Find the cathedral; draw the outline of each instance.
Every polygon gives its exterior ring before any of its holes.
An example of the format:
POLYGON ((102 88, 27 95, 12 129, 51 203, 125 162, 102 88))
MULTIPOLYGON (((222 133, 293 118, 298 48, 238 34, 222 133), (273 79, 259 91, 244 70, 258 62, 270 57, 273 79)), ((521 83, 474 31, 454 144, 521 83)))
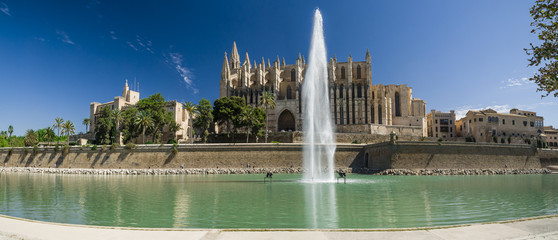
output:
MULTIPOLYGON (((412 88, 405 85, 373 85, 371 75, 371 56, 367 49, 365 61, 354 61, 350 55, 346 62, 338 62, 336 57, 329 59, 328 70, 330 108, 337 133, 389 134, 393 131, 400 135, 420 137, 426 136, 426 111, 425 101, 417 98, 412 98, 412 88)), ((284 57, 281 62, 278 56, 272 64, 268 58, 267 65, 263 57, 258 64, 255 60, 252 64, 247 52, 243 61, 241 61, 235 41, 230 56, 230 62, 226 51, 223 62, 220 84, 220 97, 238 96, 244 98, 247 104, 255 106, 259 104, 263 91, 272 92, 276 97, 276 108, 269 111, 269 131, 302 131, 302 121, 304 117, 301 90, 304 85, 306 61, 300 54, 294 65, 286 65, 284 57)))

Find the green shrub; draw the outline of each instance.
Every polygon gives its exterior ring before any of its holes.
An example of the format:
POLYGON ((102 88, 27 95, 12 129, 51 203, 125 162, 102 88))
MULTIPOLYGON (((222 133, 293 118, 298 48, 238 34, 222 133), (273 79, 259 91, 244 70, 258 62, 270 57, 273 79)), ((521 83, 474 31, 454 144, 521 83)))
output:
POLYGON ((24 152, 24 153, 28 153, 29 149, 26 147, 23 148, 24 152))
POLYGON ((177 154, 178 152, 178 148, 177 147, 173 147, 173 154, 177 154))
POLYGON ((125 149, 130 150, 134 149, 136 148, 136 144, 132 143, 128 143, 125 145, 125 149))
POLYGON ((436 141, 441 142, 444 140, 442 138, 437 138, 439 139, 436 141))
POLYGON ((167 144, 177 144, 177 141, 175 139, 172 139, 168 140, 167 144))
POLYGON ((279 144, 281 142, 277 141, 271 141, 271 143, 279 144))
POLYGON ((92 151, 97 150, 97 145, 93 145, 91 148, 91 150, 94 150, 92 151))
POLYGON ((505 139, 506 138, 501 138, 501 142, 502 144, 506 142, 505 139))
POLYGON ((104 145, 101 145, 101 151, 105 151, 106 149, 106 145, 102 144, 104 145))
POLYGON ((493 142, 495 143, 499 142, 497 140, 497 137, 495 136, 493 136, 493 142))
POLYGON ((58 152, 60 149, 59 145, 56 145, 54 149, 55 152, 58 152))
POLYGON ((120 146, 118 143, 113 143, 110 148, 110 150, 114 150, 120 146))
POLYGON ((420 138, 420 141, 425 141, 426 139, 424 136, 420 138))
POLYGON ((36 154, 39 150, 39 149, 38 145, 34 145, 33 149, 33 153, 36 154))
POLYGON ((145 142, 145 144, 154 144, 153 141, 149 140, 150 141, 145 142))
POLYGON ((359 140, 353 140, 352 144, 361 144, 361 141, 359 140))
POLYGON ((508 137, 507 140, 508 144, 511 144, 511 137, 508 137))
POLYGON ((8 154, 6 155, 11 156, 13 152, 13 147, 8 150, 8 154))

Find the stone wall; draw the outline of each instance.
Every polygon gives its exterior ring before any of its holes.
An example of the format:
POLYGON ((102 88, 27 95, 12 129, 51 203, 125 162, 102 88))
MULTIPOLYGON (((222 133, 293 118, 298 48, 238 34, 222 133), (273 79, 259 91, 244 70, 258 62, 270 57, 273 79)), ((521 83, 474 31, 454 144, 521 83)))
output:
MULTIPOLYGON (((302 144, 196 144, 194 145, 179 145, 175 154, 173 145, 151 145, 141 146, 131 150, 120 147, 113 150, 108 149, 102 150, 100 146, 96 151, 89 148, 71 147, 66 154, 61 150, 57 152, 52 148, 40 148, 34 153, 31 148, 16 148, 12 150, 5 148, 0 150, 0 163, 7 167, 34 167, 81 168, 101 168, 105 169, 132 168, 180 168, 181 164, 185 168, 244 168, 248 165, 257 168, 302 168, 302 144)), ((336 167, 345 168, 351 165, 360 154, 363 145, 341 145, 337 147, 335 156, 336 162, 336 167)))
MULTIPOLYGON (((390 169, 503 169, 507 168, 514 169, 530 169, 543 167, 536 149, 526 145, 512 145, 469 143, 439 142, 421 142, 397 141, 395 144, 383 143, 366 146, 364 152, 365 156, 363 162, 355 162, 354 165, 358 165, 376 170, 390 169)), ((553 156, 558 157, 556 151, 553 156)))

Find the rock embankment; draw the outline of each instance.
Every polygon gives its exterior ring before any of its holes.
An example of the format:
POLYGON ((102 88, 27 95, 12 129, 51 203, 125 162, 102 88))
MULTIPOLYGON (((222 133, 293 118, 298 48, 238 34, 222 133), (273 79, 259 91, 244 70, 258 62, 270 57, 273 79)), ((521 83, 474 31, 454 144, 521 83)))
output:
MULTIPOLYGON (((73 168, 46 168, 24 167, 1 167, 0 173, 8 172, 21 173, 65 174, 90 175, 180 175, 184 174, 191 175, 218 174, 265 174, 269 172, 275 173, 292 174, 301 174, 305 170, 302 168, 211 168, 195 168, 173 169, 95 169, 73 168)), ((338 168, 335 172, 355 173, 381 175, 502 175, 507 174, 511 175, 516 174, 550 174, 552 170, 544 169, 389 169, 378 172, 365 169, 357 169, 353 170, 349 168, 338 168)))
POLYGON ((94 175, 173 175, 190 174, 194 175, 207 174, 265 174, 269 172, 276 173, 302 173, 302 168, 195 168, 173 169, 94 169, 72 168, 44 168, 22 167, 5 167, 0 169, 0 173, 5 172, 33 173, 56 174, 71 174, 94 175))
POLYGON ((413 169, 386 169, 376 174, 379 175, 503 175, 526 174, 548 174, 553 173, 547 169, 413 169))

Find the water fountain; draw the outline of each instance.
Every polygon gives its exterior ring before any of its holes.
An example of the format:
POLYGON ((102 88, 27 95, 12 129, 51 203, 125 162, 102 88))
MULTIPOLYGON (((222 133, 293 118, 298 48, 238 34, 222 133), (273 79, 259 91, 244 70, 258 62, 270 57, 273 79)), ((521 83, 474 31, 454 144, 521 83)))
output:
POLYGON ((306 73, 302 89, 302 98, 304 105, 303 138, 305 143, 303 156, 305 172, 303 175, 303 181, 320 182, 334 182, 334 154, 336 148, 331 117, 329 98, 327 59, 323 29, 323 22, 321 12, 317 9, 315 10, 313 30, 308 65, 306 69, 306 73))

